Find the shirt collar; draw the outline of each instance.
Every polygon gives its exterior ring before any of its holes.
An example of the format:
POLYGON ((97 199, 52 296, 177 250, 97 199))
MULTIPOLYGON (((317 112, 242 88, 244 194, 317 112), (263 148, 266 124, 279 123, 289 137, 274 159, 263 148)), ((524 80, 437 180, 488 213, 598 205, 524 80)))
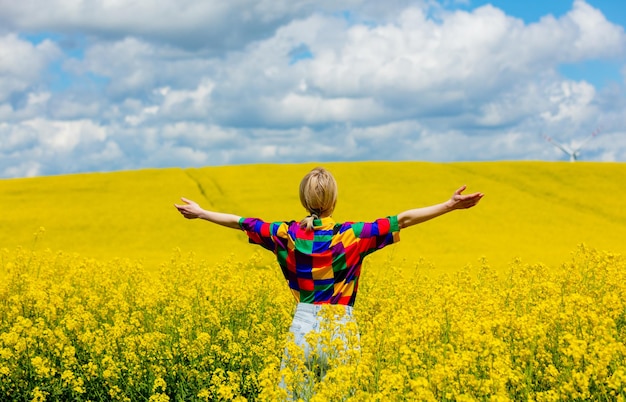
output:
POLYGON ((335 224, 335 223, 334 219, 330 216, 326 217, 325 217, 318 219, 314 219, 313 224, 315 228, 319 228, 326 229, 332 228, 335 224))

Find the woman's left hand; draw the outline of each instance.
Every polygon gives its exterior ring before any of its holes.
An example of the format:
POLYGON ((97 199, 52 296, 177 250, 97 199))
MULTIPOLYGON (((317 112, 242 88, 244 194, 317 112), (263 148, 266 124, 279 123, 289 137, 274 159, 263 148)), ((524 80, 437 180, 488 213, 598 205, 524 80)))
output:
POLYGON ((184 198, 180 198, 185 204, 180 205, 178 204, 173 204, 183 216, 188 219, 194 219, 199 218, 204 211, 197 203, 191 200, 184 198))

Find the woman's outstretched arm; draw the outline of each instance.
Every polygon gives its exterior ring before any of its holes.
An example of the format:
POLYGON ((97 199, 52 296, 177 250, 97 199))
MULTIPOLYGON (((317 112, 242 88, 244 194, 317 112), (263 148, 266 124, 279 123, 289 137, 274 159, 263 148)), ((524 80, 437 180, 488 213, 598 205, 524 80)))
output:
POLYGON ((457 209, 466 209, 475 206, 482 198, 484 194, 479 192, 471 194, 463 195, 462 192, 466 189, 465 185, 458 189, 448 201, 438 204, 426 207, 413 209, 402 212, 398 215, 398 221, 400 228, 404 228, 427 221, 457 209))
POLYGON ((194 219, 198 218, 227 227, 236 229, 240 229, 239 220, 242 218, 236 215, 211 211, 208 211, 202 208, 195 202, 184 198, 180 199, 185 203, 181 205, 175 203, 174 205, 183 216, 188 219, 194 219))

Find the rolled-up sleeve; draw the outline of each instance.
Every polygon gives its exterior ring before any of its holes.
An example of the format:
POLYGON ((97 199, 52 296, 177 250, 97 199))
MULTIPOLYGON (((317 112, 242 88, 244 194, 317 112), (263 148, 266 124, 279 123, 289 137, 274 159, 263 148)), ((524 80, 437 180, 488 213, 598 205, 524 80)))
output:
POLYGON ((359 244, 360 252, 364 255, 366 255, 383 248, 388 245, 398 242, 400 238, 399 234, 400 230, 397 216, 390 216, 390 217, 378 219, 372 222, 362 223, 355 232, 357 238, 359 238, 359 244))
POLYGON ((253 244, 257 244, 275 253, 279 249, 286 249, 285 240, 281 234, 286 234, 287 222, 266 222, 257 218, 241 218, 239 221, 239 225, 249 238, 249 242, 253 244))

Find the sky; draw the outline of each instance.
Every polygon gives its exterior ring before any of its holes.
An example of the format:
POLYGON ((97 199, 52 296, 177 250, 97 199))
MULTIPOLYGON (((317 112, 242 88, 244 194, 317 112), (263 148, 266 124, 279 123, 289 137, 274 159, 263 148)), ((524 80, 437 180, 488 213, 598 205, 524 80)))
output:
POLYGON ((567 161, 573 149, 579 161, 626 162, 626 2, 614 0, 438 0, 142 0, 0 0, 0 178, 8 178, 168 167, 192 167, 260 163, 286 163, 344 161, 430 161, 435 162, 521 160, 567 161))

